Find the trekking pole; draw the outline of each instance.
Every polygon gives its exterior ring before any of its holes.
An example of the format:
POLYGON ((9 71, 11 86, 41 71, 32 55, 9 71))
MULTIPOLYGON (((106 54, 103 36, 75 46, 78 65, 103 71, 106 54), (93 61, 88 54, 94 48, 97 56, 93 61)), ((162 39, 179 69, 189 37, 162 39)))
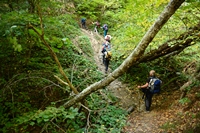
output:
POLYGON ((140 93, 138 88, 138 104, 139 108, 138 106, 138 112, 140 112, 140 93))

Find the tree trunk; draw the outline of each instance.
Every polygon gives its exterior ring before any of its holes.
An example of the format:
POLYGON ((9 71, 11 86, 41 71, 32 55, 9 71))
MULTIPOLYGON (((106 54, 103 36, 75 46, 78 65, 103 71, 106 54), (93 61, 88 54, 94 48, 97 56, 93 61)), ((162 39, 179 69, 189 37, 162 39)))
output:
POLYGON ((184 1, 185 0, 171 0, 170 2, 161 14, 156 21, 150 28, 146 33, 140 42, 137 46, 129 56, 119 67, 106 77, 100 81, 97 82, 91 85, 85 89, 80 93, 63 105, 66 107, 66 108, 71 106, 85 98, 88 95, 95 91, 104 87, 109 84, 120 76, 125 72, 132 66, 135 65, 140 58, 144 53, 145 50, 149 44, 153 39, 158 32, 162 27, 175 12, 181 5, 184 1))
POLYGON ((153 50, 145 55, 140 59, 139 59, 138 63, 146 62, 151 61, 158 58, 169 54, 173 54, 174 55, 179 53, 189 46, 196 44, 196 42, 200 40, 199 36, 200 32, 200 23, 197 24, 197 25, 192 28, 190 28, 190 30, 182 34, 177 38, 174 38, 168 41, 163 44, 157 49, 153 50))
POLYGON ((45 41, 44 35, 43 20, 41 13, 41 10, 38 4, 38 13, 40 21, 41 32, 43 33, 39 33, 39 32, 33 25, 29 24, 28 27, 28 28, 33 29, 35 33, 39 36, 40 39, 49 50, 55 61, 58 66, 59 71, 60 73, 64 78, 67 82, 69 87, 70 87, 75 94, 78 94, 79 92, 77 90, 70 81, 66 75, 62 67, 58 58, 56 54, 46 40, 45 41))
POLYGON ((194 83, 195 82, 200 80, 200 71, 198 67, 197 67, 195 72, 192 74, 192 78, 189 79, 184 85, 180 87, 180 90, 182 93, 180 97, 180 99, 184 98, 186 95, 188 91, 187 88, 188 87, 194 83))

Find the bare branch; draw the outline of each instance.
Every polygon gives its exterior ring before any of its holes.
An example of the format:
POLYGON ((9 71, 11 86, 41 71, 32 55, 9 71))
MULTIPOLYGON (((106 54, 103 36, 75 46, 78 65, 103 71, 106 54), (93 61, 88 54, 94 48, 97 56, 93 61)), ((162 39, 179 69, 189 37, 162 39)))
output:
POLYGON ((67 86, 69 86, 69 84, 65 82, 57 76, 55 74, 54 76, 58 81, 67 86))
POLYGON ((38 3, 37 5, 38 10, 38 14, 40 21, 40 27, 42 31, 42 32, 41 36, 44 37, 44 31, 43 24, 43 20, 41 12, 41 9, 38 3))
POLYGON ((64 133, 67 133, 64 131, 65 130, 61 128, 56 124, 52 121, 50 122, 55 126, 61 131, 64 133))
POLYGON ((53 84, 53 85, 58 87, 66 91, 66 90, 67 89, 63 88, 57 84, 50 80, 42 77, 36 77, 38 76, 34 77, 28 77, 22 78, 11 83, 5 86, 5 88, 8 88, 13 85, 17 83, 23 81, 21 80, 32 79, 41 79, 45 81, 47 81, 53 84))
POLYGON ((90 119, 90 114, 91 110, 82 104, 80 105, 85 108, 87 111, 88 109, 89 114, 88 112, 87 120, 86 131, 86 133, 88 133, 88 131, 90 127, 90 121, 89 117, 90 119))

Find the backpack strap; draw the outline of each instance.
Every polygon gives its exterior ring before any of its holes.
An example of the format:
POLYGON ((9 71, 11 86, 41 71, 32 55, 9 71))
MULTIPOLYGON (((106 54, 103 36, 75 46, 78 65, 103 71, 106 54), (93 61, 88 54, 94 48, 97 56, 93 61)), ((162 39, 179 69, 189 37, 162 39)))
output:
POLYGON ((151 83, 152 83, 154 79, 159 79, 155 77, 150 77, 150 80, 148 84, 148 88, 151 89, 151 83))

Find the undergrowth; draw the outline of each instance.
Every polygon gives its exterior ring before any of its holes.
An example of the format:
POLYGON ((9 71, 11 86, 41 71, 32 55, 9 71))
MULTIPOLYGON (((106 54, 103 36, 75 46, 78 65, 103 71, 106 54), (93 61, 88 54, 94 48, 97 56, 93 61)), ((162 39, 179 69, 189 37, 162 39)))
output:
MULTIPOLYGON (((33 25, 39 32, 41 32, 39 19, 37 14, 27 13, 24 6, 18 10, 1 14, 2 22, 0 25, 1 29, 0 46, 1 50, 0 55, 1 64, 0 79, 0 96, 0 119, 2 120, 0 123, 0 132, 8 133, 13 132, 27 133, 37 129, 41 132, 72 132, 76 133, 83 132, 87 130, 93 132, 119 132, 125 123, 125 115, 124 111, 112 105, 107 104, 106 100, 102 99, 102 97, 95 93, 91 94, 95 97, 95 102, 89 98, 87 99, 88 105, 91 111, 89 115, 79 112, 79 105, 66 109, 62 105, 67 101, 74 96, 69 87, 64 85, 54 78, 54 74, 62 79, 62 77, 54 60, 51 56, 48 50, 41 41, 36 33, 33 30, 26 28, 29 23, 33 25), (107 106, 95 106, 99 104, 107 106)), ((77 17, 67 13, 56 15, 52 12, 50 12, 48 8, 44 7, 43 12, 44 37, 58 57, 65 73, 75 87, 80 91, 95 82, 100 80, 103 76, 99 71, 96 71, 97 66, 94 62, 93 53, 90 42, 88 37, 82 34, 78 24, 75 19, 77 17), (46 15, 47 11, 50 15, 46 15)), ((52 2, 49 6, 49 8, 53 8, 52 4, 59 5, 52 2)))

